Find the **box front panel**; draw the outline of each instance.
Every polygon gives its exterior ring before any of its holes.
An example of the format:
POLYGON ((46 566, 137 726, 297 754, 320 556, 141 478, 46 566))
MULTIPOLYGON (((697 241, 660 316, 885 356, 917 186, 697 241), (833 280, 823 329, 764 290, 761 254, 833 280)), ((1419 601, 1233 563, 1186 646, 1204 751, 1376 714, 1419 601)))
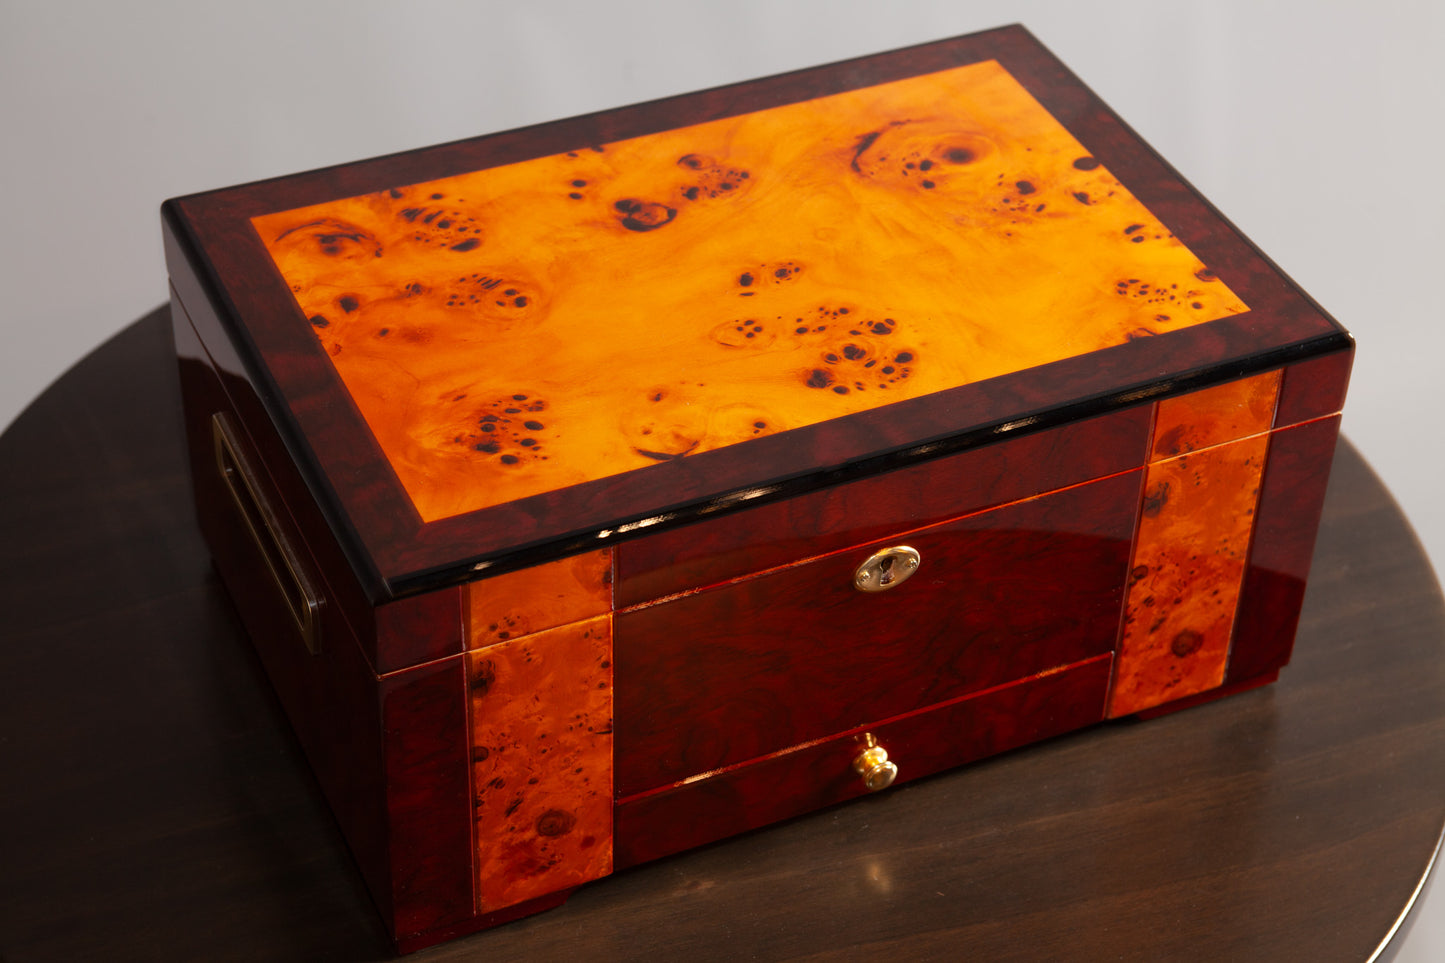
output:
POLYGON ((619 608, 641 604, 663 596, 693 590, 956 517, 1135 468, 1144 462, 1151 422, 1150 406, 1140 406, 972 449, 926 463, 840 483, 807 495, 740 511, 622 545, 617 551, 619 608))
POLYGON ((1138 470, 845 551, 665 602, 621 612, 617 617, 617 789, 621 797, 647 791, 889 717, 1114 650, 1130 542, 1139 499, 1140 474, 1138 470), (916 548, 922 559, 915 574, 888 592, 859 592, 854 573, 873 552, 896 543, 916 548))

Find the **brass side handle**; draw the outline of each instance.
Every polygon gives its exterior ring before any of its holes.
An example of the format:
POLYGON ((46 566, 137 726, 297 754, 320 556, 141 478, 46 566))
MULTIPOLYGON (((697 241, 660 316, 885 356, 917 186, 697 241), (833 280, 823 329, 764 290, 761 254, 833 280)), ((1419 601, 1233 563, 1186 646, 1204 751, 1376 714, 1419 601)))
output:
POLYGON ((864 733, 865 749, 853 761, 853 768, 863 779, 864 784, 868 791, 875 792, 885 789, 892 785, 898 775, 898 766, 889 760, 887 750, 878 744, 872 733, 864 733))
POLYGON ((905 544, 886 548, 876 552, 863 561, 854 571, 853 585, 860 591, 870 593, 882 592, 899 586, 915 573, 921 563, 921 554, 915 549, 905 544))
POLYGON ((324 600, 315 590, 297 554, 282 530, 276 513, 258 485, 256 472, 247 458, 225 413, 215 413, 211 419, 217 469, 247 530, 252 538, 293 619, 304 644, 313 655, 320 651, 320 614, 324 600))

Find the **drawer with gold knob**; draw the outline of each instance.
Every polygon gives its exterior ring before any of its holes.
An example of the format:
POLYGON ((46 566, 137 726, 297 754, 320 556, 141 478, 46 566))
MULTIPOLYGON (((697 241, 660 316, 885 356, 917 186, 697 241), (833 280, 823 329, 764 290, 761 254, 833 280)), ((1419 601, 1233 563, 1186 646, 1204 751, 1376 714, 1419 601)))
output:
POLYGON ((619 869, 859 796, 899 791, 909 781, 1097 722, 1102 718, 1112 659, 1107 653, 1070 666, 934 706, 860 730, 854 730, 658 790, 620 799, 615 810, 614 861, 619 869))
POLYGON ((871 720, 883 720, 1109 652, 1116 637, 1141 474, 1134 471, 1001 507, 690 594, 616 613, 614 646, 617 676, 631 681, 616 692, 616 793, 621 799, 839 733, 871 720))

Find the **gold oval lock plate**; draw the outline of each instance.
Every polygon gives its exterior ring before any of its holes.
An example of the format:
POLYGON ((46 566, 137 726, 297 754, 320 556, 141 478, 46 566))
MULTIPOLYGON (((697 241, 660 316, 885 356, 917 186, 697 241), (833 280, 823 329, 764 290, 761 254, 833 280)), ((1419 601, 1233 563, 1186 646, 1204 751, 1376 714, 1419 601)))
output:
POLYGON ((886 548, 873 554, 857 567, 854 574, 854 587, 863 592, 880 592, 899 586, 916 572, 921 562, 920 552, 913 548, 905 545, 886 548))

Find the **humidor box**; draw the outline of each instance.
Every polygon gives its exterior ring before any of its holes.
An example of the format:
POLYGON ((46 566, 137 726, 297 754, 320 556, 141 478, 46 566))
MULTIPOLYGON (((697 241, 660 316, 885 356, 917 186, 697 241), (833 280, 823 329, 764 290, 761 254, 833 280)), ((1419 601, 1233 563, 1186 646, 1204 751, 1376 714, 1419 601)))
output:
POLYGON ((220 570, 398 948, 409 950, 551 907, 579 885, 627 867, 1110 718, 1163 712, 1274 680, 1290 655, 1354 347, 1347 335, 1022 28, 1012 27, 718 89, 166 202, 162 217, 198 516, 220 570))

